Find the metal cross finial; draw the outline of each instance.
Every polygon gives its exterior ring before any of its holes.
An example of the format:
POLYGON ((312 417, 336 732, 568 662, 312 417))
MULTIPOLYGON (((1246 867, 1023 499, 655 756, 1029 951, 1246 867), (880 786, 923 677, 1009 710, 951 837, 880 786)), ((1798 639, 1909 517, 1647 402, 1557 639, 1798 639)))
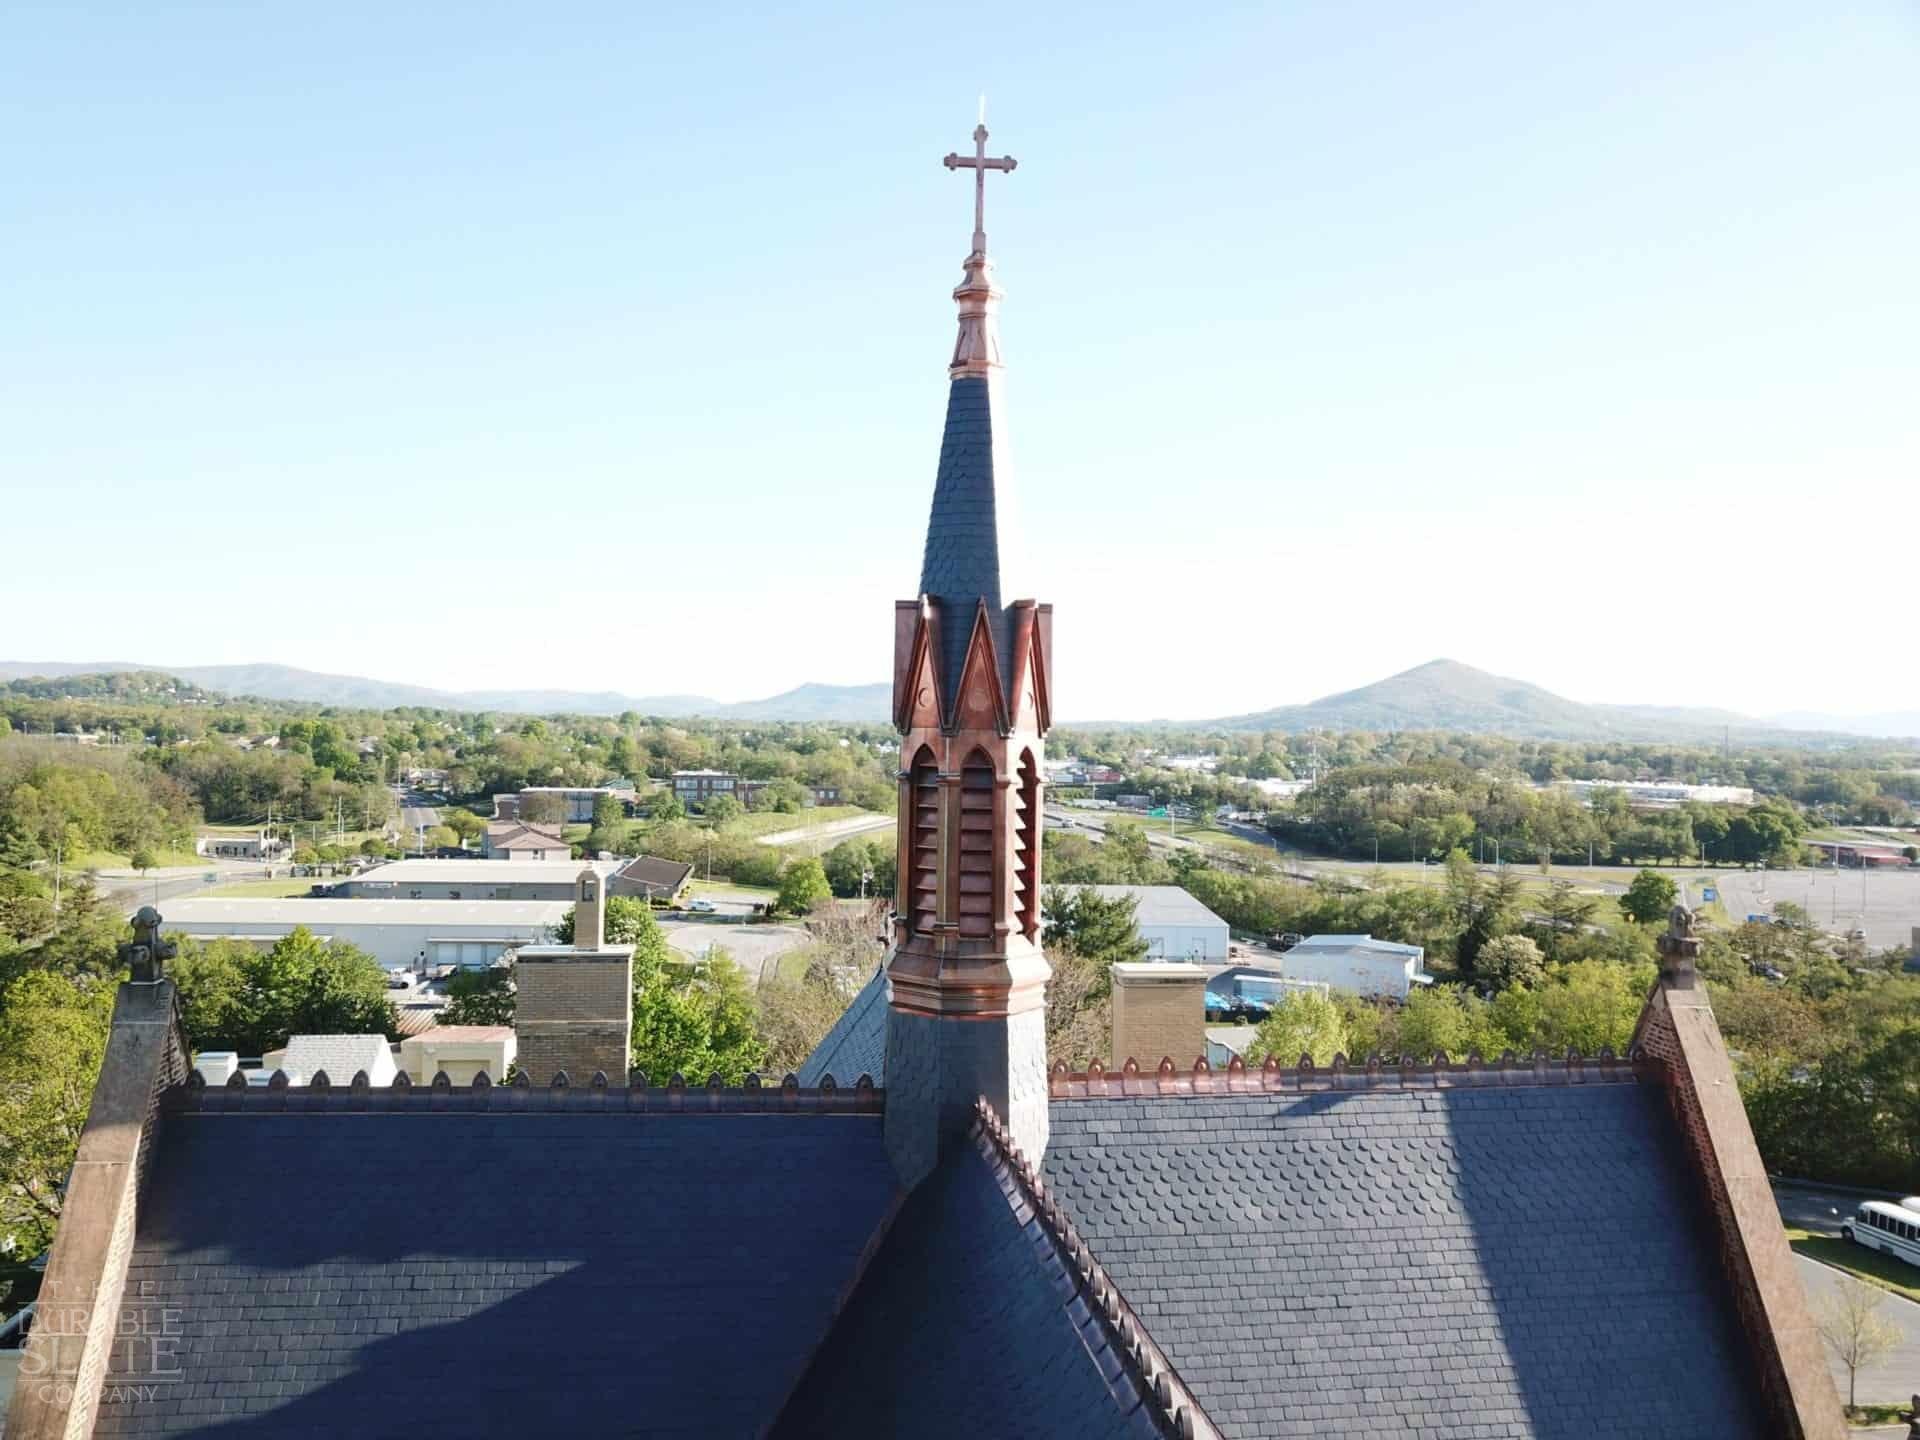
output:
POLYGON ((984 214, 984 179, 989 170, 1012 172, 1017 166, 1017 161, 1011 156, 990 158, 984 153, 989 132, 983 123, 977 125, 973 133, 976 148, 973 156, 963 156, 957 153, 949 153, 942 162, 950 170, 965 168, 974 169, 976 177, 976 201, 973 240, 973 247, 976 252, 985 253, 984 214))

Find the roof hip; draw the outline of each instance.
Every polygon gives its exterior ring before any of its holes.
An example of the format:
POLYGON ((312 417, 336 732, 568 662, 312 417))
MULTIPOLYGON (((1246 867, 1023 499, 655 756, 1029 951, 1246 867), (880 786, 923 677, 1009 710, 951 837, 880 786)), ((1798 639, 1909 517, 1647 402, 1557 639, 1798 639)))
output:
POLYGON ((1115 1284, 1047 1186, 1037 1167, 1018 1149, 996 1112, 983 1096, 975 1101, 974 1139, 1009 1201, 1031 1212, 1051 1240, 1097 1323, 1102 1327, 1142 1399, 1143 1408, 1167 1435, 1179 1440, 1223 1440, 1223 1436, 1115 1284))

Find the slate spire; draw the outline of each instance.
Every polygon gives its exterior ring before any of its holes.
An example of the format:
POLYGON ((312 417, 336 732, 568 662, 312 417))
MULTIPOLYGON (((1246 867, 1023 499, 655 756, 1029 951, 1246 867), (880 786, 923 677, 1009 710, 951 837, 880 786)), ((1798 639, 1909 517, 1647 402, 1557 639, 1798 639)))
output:
POLYGON ((958 309, 958 332, 950 366, 949 400, 918 591, 939 602, 944 617, 938 669, 946 696, 957 694, 976 609, 984 602, 1001 662, 1003 686, 1011 683, 1005 667, 1011 639, 1003 606, 1003 563, 1008 549, 1010 468, 1005 462, 998 398, 1001 363, 996 314, 1003 293, 994 285, 984 226, 985 177, 991 169, 1010 173, 1018 163, 1011 157, 988 157, 984 151, 988 133, 983 123, 974 130, 975 153, 969 157, 950 152, 943 161, 949 169, 973 169, 976 185, 974 230, 961 284, 952 293, 958 309))

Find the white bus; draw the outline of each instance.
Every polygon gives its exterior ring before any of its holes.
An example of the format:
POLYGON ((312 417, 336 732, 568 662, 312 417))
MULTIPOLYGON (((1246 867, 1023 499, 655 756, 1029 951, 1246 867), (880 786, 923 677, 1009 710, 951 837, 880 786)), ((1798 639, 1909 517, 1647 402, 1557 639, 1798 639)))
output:
POLYGON ((1845 1238, 1864 1247, 1894 1256, 1920 1268, 1920 1197, 1907 1197, 1897 1204, 1883 1201, 1864 1201, 1841 1228, 1845 1238))

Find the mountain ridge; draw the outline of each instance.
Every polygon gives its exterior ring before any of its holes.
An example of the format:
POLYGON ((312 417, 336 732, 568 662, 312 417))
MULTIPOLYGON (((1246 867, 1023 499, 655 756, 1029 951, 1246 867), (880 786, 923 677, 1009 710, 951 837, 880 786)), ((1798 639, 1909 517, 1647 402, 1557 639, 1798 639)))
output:
POLYGON ((529 690, 450 691, 364 677, 311 671, 270 662, 207 666, 174 666, 118 661, 77 662, 0 662, 0 680, 155 672, 230 696, 376 710, 406 707, 527 714, 565 713, 607 715, 629 711, 661 718, 697 718, 885 723, 890 709, 891 684, 841 685, 808 682, 776 695, 734 702, 696 695, 633 696, 611 691, 529 690))

